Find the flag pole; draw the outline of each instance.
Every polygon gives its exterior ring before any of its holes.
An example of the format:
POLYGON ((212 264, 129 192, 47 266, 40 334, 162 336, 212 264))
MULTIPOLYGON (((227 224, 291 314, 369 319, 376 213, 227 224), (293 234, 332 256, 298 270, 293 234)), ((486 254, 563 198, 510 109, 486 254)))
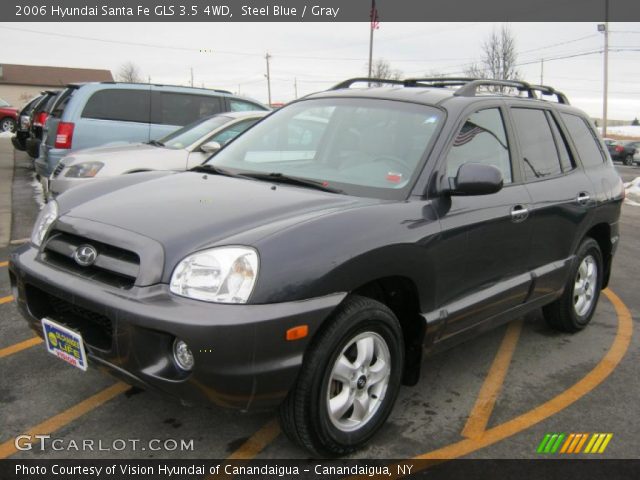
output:
POLYGON ((368 72, 368 78, 371 78, 372 74, 372 61, 373 47, 374 29, 372 25, 371 24, 370 30, 369 51, 368 72))
POLYGON ((368 76, 368 78, 372 78, 373 58, 373 46, 374 30, 378 28, 379 23, 379 19, 376 5, 375 0, 372 0, 371 4, 370 19, 370 28, 369 51, 368 76))

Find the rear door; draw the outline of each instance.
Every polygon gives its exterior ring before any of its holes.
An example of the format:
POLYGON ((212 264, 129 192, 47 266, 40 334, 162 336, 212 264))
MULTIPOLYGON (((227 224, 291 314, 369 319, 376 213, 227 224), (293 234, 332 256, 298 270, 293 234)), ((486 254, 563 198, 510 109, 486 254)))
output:
POLYGON ((530 279, 526 267, 532 229, 526 214, 530 206, 529 194, 519 178, 520 174, 513 162, 513 138, 504 119, 504 110, 501 103, 495 106, 474 111, 466 115, 450 148, 441 171, 449 178, 455 177, 460 166, 466 163, 479 163, 493 165, 502 172, 505 187, 495 194, 476 196, 448 196, 437 200, 443 238, 436 245, 437 306, 447 311, 447 321, 439 341, 468 329, 523 302, 529 289, 530 279))
POLYGON ((86 102, 75 125, 73 144, 73 150, 98 146, 114 142, 148 142, 150 129, 150 87, 139 88, 103 88, 93 93, 86 102))
POLYGON ((533 203, 530 215, 530 222, 533 230, 528 269, 533 272, 535 280, 534 287, 530 300, 553 294, 563 288, 571 261, 576 237, 585 221, 593 204, 594 188, 587 176, 574 157, 567 141, 567 136, 552 109, 520 106, 509 109, 518 141, 519 159, 525 182, 533 203))
POLYGON ((221 96, 179 92, 168 90, 164 87, 154 86, 152 97, 150 139, 158 139, 176 130, 201 118, 210 116, 227 110, 224 100, 221 96))

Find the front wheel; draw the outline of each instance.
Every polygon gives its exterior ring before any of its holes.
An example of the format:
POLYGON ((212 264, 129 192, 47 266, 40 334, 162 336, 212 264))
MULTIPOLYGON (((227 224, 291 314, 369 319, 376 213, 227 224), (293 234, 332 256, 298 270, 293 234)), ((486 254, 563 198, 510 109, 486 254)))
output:
POLYGON ((385 422, 394 404, 401 382, 404 358, 404 347, 401 327, 393 312, 383 304, 368 298, 353 296, 346 299, 323 330, 317 334, 309 348, 296 384, 280 408, 280 421, 282 429, 292 441, 320 456, 344 455, 352 452, 367 442, 385 422))
POLYGON ((633 160, 633 156, 631 155, 626 155, 623 161, 624 165, 629 166, 633 165, 634 161, 633 160))
POLYGON ((548 324, 555 329, 567 332, 576 332, 583 329, 590 321, 595 311, 601 290, 603 274, 603 267, 602 254, 597 242, 591 238, 586 238, 578 248, 572 272, 562 296, 557 300, 543 308, 543 312, 548 324))

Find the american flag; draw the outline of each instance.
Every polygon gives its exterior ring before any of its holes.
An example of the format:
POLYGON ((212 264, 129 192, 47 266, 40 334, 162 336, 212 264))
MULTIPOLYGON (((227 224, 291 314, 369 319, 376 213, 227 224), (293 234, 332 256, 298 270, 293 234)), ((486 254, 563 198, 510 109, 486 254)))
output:
POLYGON ((456 137, 454 141, 453 146, 458 147, 466 144, 473 140, 477 135, 481 133, 486 132, 486 130, 470 122, 466 122, 461 130, 456 137))
POLYGON ((379 29, 379 18, 377 8, 375 2, 375 0, 372 0, 372 5, 370 14, 371 24, 371 29, 374 30, 379 29))

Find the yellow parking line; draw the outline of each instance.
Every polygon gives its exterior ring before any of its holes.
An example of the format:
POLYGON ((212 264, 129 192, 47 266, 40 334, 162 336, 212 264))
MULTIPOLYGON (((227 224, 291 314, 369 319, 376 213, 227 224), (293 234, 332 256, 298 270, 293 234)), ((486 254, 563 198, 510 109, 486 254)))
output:
POLYGON ((9 303, 13 301, 14 299, 15 298, 11 295, 3 297, 0 298, 0 305, 5 303, 9 303))
MULTIPOLYGON (((241 446, 227 457, 227 460, 235 460, 242 464, 254 458, 271 443, 275 440, 280 433, 279 424, 275 418, 264 425, 241 445, 241 446)), ((230 478, 234 475, 220 474, 222 475, 208 475, 204 480, 213 480, 217 478, 230 478)))
MULTIPOLYGON (((131 387, 121 382, 118 382, 64 411, 31 428, 23 434, 29 436, 50 434, 69 424, 75 420, 103 404, 129 389, 131 387)), ((0 459, 4 459, 14 454, 18 451, 13 438, 0 445, 0 459)))
MULTIPOLYGON (((618 296, 608 288, 602 291, 615 308, 618 324, 616 335, 609 349, 599 362, 586 376, 552 399, 508 421, 487 430, 479 437, 465 439, 405 460, 402 465, 414 465, 412 473, 422 470, 440 462, 455 459, 469 454, 503 440, 527 429, 565 409, 600 385, 616 368, 629 348, 633 331, 633 321, 630 311, 618 296), (433 462, 416 462, 416 460, 430 460, 433 462)), ((351 480, 365 480, 371 477, 355 475, 347 478, 351 480)), ((401 478, 405 475, 392 473, 388 478, 393 479, 401 478)), ((392 468, 392 472, 398 471, 392 468)))
POLYGON ((0 262, 0 267, 7 267, 8 265, 8 261, 2 261, 4 262, 0 262))
POLYGON ((522 319, 509 324, 505 335, 484 382, 479 392, 478 396, 462 432, 462 436, 469 438, 474 438, 482 435, 486 428, 497 399, 502 387, 518 341, 523 325, 522 319))
POLYGON ((42 343, 42 339, 38 337, 34 337, 27 340, 11 345, 11 346, 0 349, 0 358, 3 358, 29 348, 38 344, 42 343))

